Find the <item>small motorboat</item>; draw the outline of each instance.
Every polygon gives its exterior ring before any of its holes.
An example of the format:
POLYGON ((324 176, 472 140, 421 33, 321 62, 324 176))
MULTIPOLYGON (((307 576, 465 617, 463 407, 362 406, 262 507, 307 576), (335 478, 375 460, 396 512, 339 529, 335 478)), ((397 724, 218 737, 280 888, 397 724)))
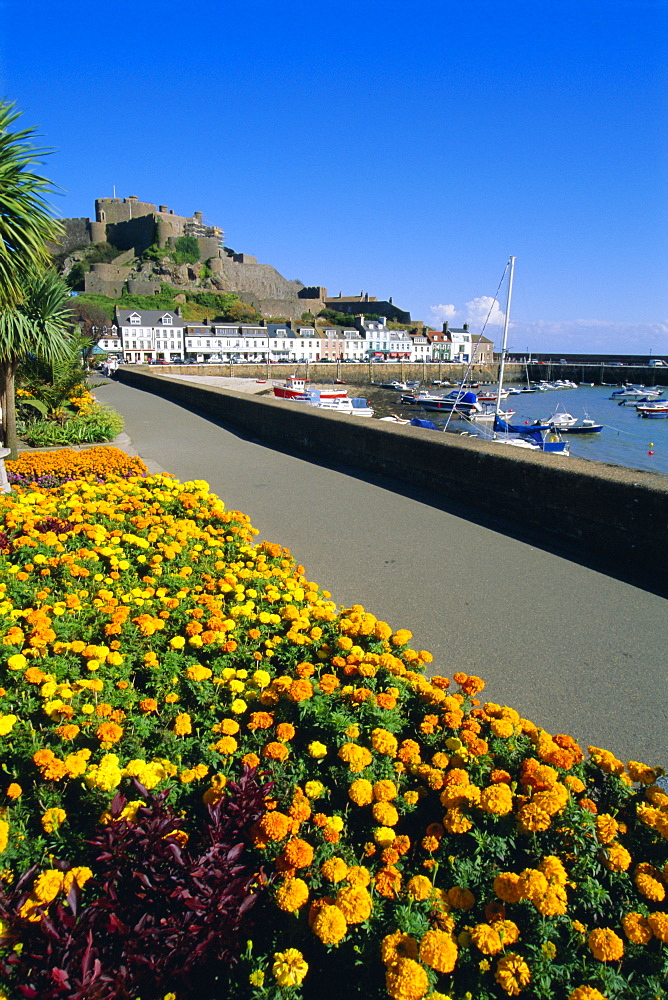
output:
POLYGON ((552 416, 540 422, 551 426, 560 432, 571 433, 598 433, 602 431, 603 425, 597 423, 586 414, 583 418, 578 418, 564 411, 557 410, 552 416))
POLYGON ((304 400, 306 405, 331 412, 335 412, 347 415, 363 417, 373 417, 374 411, 366 399, 359 397, 350 397, 334 399, 323 398, 322 394, 317 394, 313 392, 309 394, 310 399, 304 400))
POLYGON ((274 395, 278 398, 299 401, 305 401, 304 397, 309 395, 311 391, 318 391, 321 399, 333 399, 344 398, 348 395, 346 389, 338 389, 333 386, 317 390, 310 390, 309 383, 306 379, 293 376, 289 376, 284 383, 274 382, 273 387, 274 395))
POLYGON ((663 395, 663 389, 649 389, 644 386, 624 386, 623 388, 616 390, 611 394, 610 399, 625 403, 628 399, 634 402, 656 399, 663 395))
POLYGON ((635 402, 635 406, 636 410, 643 415, 659 413, 668 413, 668 400, 660 400, 650 401, 635 402))

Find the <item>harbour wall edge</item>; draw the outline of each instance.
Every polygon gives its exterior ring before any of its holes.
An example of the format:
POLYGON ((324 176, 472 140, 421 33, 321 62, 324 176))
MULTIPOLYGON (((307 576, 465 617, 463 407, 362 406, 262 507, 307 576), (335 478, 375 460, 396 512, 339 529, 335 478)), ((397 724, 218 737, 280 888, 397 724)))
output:
POLYGON ((569 542, 578 551, 615 562, 619 572, 642 578, 648 567, 660 567, 668 557, 668 477, 655 473, 585 460, 525 451, 482 440, 320 411, 295 403, 175 380, 165 376, 123 367, 115 375, 124 384, 148 391, 193 410, 218 419, 273 448, 313 460, 338 463, 424 489, 438 497, 540 532, 547 540, 569 542))

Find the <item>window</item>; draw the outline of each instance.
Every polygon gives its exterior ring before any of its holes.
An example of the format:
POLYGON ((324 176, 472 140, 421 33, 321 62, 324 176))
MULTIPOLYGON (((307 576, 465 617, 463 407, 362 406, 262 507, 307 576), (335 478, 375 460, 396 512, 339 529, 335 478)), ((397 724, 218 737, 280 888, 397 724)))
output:
POLYGON ((162 318, 161 320, 164 325, 171 325, 172 323, 172 318, 169 314, 165 314, 162 318))
POLYGON ((130 323, 134 325, 138 324, 142 321, 140 316, 136 314, 132 314, 130 317, 130 323))

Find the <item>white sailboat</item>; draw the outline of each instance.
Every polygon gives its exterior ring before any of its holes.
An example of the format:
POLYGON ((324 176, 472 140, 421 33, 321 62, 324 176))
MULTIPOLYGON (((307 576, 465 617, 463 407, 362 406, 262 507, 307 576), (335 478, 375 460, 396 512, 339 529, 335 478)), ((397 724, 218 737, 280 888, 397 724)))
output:
POLYGON ((501 358, 499 373, 499 391, 495 411, 491 441, 531 450, 548 452, 565 455, 569 455, 569 444, 562 439, 552 426, 540 424, 526 425, 514 425, 501 418, 501 398, 507 354, 507 346, 510 312, 514 277, 515 257, 511 255, 509 261, 509 275, 507 301, 504 322, 501 358))

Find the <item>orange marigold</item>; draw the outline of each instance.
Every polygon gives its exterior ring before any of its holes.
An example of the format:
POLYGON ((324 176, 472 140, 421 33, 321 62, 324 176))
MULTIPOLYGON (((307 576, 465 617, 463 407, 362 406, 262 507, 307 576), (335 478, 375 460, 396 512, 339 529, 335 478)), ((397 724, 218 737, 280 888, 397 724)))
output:
POLYGON ((348 924, 361 923, 368 919, 372 911, 372 899, 365 887, 352 885, 347 887, 343 887, 338 890, 336 897, 336 904, 343 914, 348 924))
POLYGON ((499 960, 495 974, 495 978, 497 982, 505 992, 512 996, 518 995, 525 986, 529 983, 531 976, 529 968, 521 956, 515 953, 510 953, 499 960))
POLYGON ((588 934, 587 942, 590 949, 595 958, 603 962, 607 962, 616 961, 622 958, 624 954, 624 945, 622 940, 611 928, 596 928, 588 934))
POLYGON ((308 900, 309 892, 307 884, 301 878, 287 878, 278 889, 276 895, 276 901, 279 908, 287 912, 294 912, 301 908, 308 900))
POLYGON ((646 917, 642 914, 638 912, 628 912, 622 919, 621 923, 627 938, 633 943, 643 945, 647 944, 652 938, 652 929, 646 917))
POLYGON ((325 904, 319 907, 312 924, 313 933, 325 944, 337 944, 345 937, 348 927, 346 920, 342 912, 336 905, 325 904))
POLYGON ((450 935, 441 930, 431 929, 425 933, 420 943, 419 957, 421 961, 439 973, 450 973, 454 968, 457 960, 458 952, 457 946, 450 935))
POLYGON ((425 969, 417 962, 412 959, 401 957, 386 970, 386 991, 393 1000, 420 1000, 429 991, 429 980, 425 969))

